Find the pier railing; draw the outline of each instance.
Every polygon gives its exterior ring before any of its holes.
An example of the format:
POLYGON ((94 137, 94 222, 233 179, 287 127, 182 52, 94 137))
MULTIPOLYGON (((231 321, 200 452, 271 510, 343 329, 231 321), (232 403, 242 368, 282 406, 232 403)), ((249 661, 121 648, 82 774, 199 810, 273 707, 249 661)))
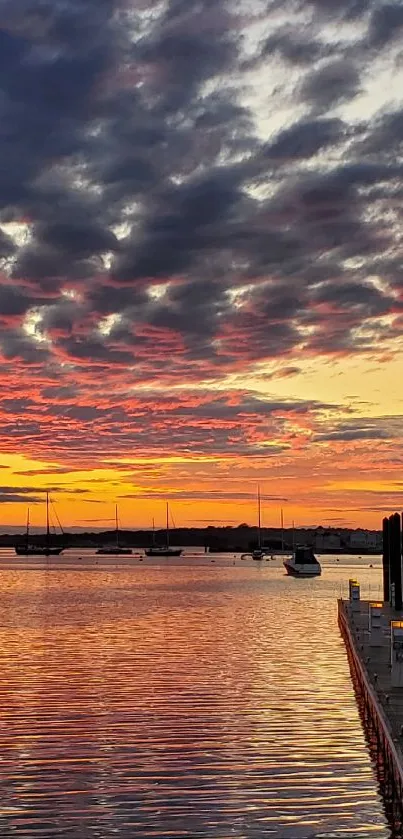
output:
MULTIPOLYGON (((358 644, 349 602, 339 599, 338 604, 338 615, 339 625, 346 647, 349 661, 364 707, 366 723, 370 722, 372 728, 376 735, 377 749, 382 758, 385 769, 389 774, 392 781, 394 805, 399 809, 400 817, 400 824, 403 814, 403 756, 399 741, 400 730, 394 732, 392 723, 381 703, 380 698, 363 661, 364 644, 358 644)), ((361 607, 369 606, 361 601, 361 607)))

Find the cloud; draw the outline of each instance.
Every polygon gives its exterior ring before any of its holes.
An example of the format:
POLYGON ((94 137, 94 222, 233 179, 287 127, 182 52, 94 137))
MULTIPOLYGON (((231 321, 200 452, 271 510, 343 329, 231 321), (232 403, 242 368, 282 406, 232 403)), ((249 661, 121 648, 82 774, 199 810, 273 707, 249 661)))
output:
POLYGON ((339 104, 356 96, 360 89, 360 74, 358 69, 352 61, 337 59, 320 65, 306 76, 300 88, 300 94, 314 109, 320 112, 327 111, 339 104))
POLYGON ((290 27, 282 27, 271 33, 265 41, 262 50, 261 57, 263 58, 280 56, 285 62, 295 66, 310 67, 313 63, 331 52, 331 47, 316 39, 309 36, 307 31, 302 33, 290 27))
POLYGON ((374 8, 370 21, 368 39, 370 46, 378 49, 383 48, 392 41, 399 39, 403 28, 403 9, 400 3, 387 3, 374 8))
POLYGON ((372 0, 308 0, 313 8, 315 13, 321 13, 332 16, 336 15, 346 20, 355 20, 363 15, 367 11, 371 4, 372 0))
MULTIPOLYGON (((288 449, 287 428, 296 423, 307 423, 305 418, 339 410, 338 406, 309 400, 268 399, 248 391, 232 391, 228 393, 208 389, 204 390, 176 392, 175 399, 163 391, 148 391, 132 397, 118 393, 105 394, 100 383, 98 397, 94 391, 87 395, 89 405, 81 405, 74 402, 49 403, 38 396, 38 401, 9 400, 8 409, 10 415, 20 413, 21 419, 17 425, 3 422, 3 439, 9 438, 11 451, 17 438, 20 451, 37 458, 51 449, 55 458, 70 463, 72 472, 90 467, 101 466, 107 455, 110 461, 136 450, 139 454, 150 453, 157 457, 173 451, 181 451, 187 454, 221 456, 225 453, 252 455, 259 453, 268 459, 288 449)), ((48 470, 38 469, 28 471, 28 475, 47 474, 56 476, 60 471, 50 466, 48 470)), ((64 484, 55 484, 49 491, 67 491, 64 484)), ((61 475, 66 467, 60 467, 61 475)), ((141 469, 147 471, 147 464, 141 469)))
MULTIPOLYGON (((126 494, 119 496, 122 499, 147 499, 191 501, 195 500, 224 501, 256 501, 256 495, 251 493, 239 491, 237 492, 209 489, 211 490, 179 490, 175 491, 165 490, 162 492, 155 491, 149 492, 139 492, 135 494, 126 494)), ((290 499, 277 495, 261 495, 262 501, 273 501, 286 502, 290 499)))
POLYGON ((21 496, 27 496, 27 501, 35 503, 38 501, 44 501, 46 496, 46 492, 54 494, 58 493, 76 494, 80 495, 90 492, 86 489, 78 487, 68 487, 62 484, 49 486, 45 489, 42 487, 0 486, 0 493, 5 497, 8 495, 13 495, 16 493, 21 496))
POLYGON ((402 336, 401 191, 402 112, 384 100, 375 114, 373 81, 397 55, 402 14, 398 4, 373 5, 365 0, 314 0, 265 6, 264 23, 223 0, 174 0, 148 5, 104 0, 21 2, 3 2, 0 38, 1 95, 0 180, 0 360, 0 430, 3 449, 60 464, 36 474, 50 475, 116 461, 132 453, 157 457, 172 453, 214 458, 260 458, 280 464, 313 441, 396 440, 400 432, 388 422, 347 426, 340 405, 293 397, 293 375, 313 361, 368 355, 375 360, 394 352, 402 336), (290 398, 275 397, 281 376, 290 378, 290 398), (255 393, 255 377, 265 377, 266 396, 255 393))
POLYGON ((364 428, 362 429, 349 429, 337 431, 330 431, 326 433, 315 435, 313 438, 313 442, 333 442, 363 440, 368 440, 372 439, 377 440, 390 439, 390 436, 385 431, 369 428, 364 428))
POLYGON ((303 120, 282 132, 277 136, 273 142, 265 151, 265 156, 270 159, 289 161, 297 161, 301 159, 308 159, 327 147, 335 144, 341 140, 344 127, 342 121, 337 119, 303 120))
POLYGON ((61 474, 71 474, 72 471, 70 467, 50 467, 49 469, 45 468, 39 469, 35 469, 18 471, 14 471, 13 474, 17 476, 30 476, 34 477, 39 475, 43 475, 50 476, 61 474))
POLYGON ((334 427, 330 426, 326 430, 313 435, 312 442, 341 442, 374 440, 385 441, 397 439, 403 437, 403 418, 399 416, 386 417, 360 418, 337 423, 334 427))
MULTIPOLYGON (((11 493, 2 493, 0 490, 0 503, 27 504, 27 496, 18 492, 11 493)), ((28 497, 29 503, 40 503, 43 499, 39 496, 32 495, 28 497)))

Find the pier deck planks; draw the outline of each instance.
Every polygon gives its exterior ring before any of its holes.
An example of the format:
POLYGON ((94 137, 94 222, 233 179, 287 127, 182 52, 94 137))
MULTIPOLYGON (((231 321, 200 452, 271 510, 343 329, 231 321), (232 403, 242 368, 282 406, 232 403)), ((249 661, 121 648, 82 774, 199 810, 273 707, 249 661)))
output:
POLYGON ((382 645, 378 647, 371 647, 369 643, 370 638, 368 624, 369 601, 359 601, 359 611, 353 612, 349 601, 339 601, 339 621, 344 639, 348 650, 356 658, 356 663, 361 670, 365 680, 369 685, 374 699, 372 711, 378 725, 392 742, 395 761, 398 765, 394 767, 403 780, 403 688, 392 687, 391 682, 390 657, 390 620, 403 620, 403 613, 396 612, 387 604, 383 605, 381 622, 382 630, 382 645), (344 631, 343 621, 349 632, 344 631))

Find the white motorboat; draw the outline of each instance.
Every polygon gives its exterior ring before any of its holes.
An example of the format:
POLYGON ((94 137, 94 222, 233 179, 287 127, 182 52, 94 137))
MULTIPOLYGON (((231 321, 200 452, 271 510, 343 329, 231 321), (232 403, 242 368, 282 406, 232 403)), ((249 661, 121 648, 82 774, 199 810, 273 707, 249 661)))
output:
POLYGON ((297 546, 291 558, 285 559, 283 563, 287 574, 296 577, 312 577, 321 575, 321 566, 313 552, 313 549, 309 546, 297 546))

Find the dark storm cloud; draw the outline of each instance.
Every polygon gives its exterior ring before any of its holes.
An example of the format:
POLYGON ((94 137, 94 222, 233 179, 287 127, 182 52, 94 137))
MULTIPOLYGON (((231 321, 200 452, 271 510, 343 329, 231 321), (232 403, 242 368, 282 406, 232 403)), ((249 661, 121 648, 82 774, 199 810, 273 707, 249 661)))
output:
POLYGON ((320 41, 308 37, 308 33, 302 35, 290 27, 288 28, 282 28, 272 33, 265 41, 262 50, 261 57, 266 58, 270 56, 279 56, 286 62, 292 65, 312 67, 312 63, 329 54, 330 48, 320 41))
POLYGON ((93 222, 88 222, 87 224, 79 223, 72 218, 68 223, 59 222, 40 227, 36 235, 44 244, 68 254, 73 254, 79 258, 84 258, 96 253, 102 253, 116 250, 118 246, 116 237, 108 230, 93 222))
POLYGON ((266 157, 290 162, 311 157, 323 149, 340 141, 343 135, 345 127, 340 119, 319 119, 317 120, 304 120, 281 132, 265 150, 266 157))
POLYGON ((158 207, 152 217, 148 221, 142 234, 121 247, 124 252, 113 268, 113 275, 120 280, 130 280, 142 277, 168 277, 175 273, 189 270, 205 251, 220 248, 220 229, 230 220, 232 211, 236 210, 243 198, 240 188, 242 170, 222 168, 212 171, 202 178, 199 177, 176 187, 169 187, 159 197, 158 207))
POLYGON ((368 317, 387 315, 392 309, 401 309, 403 312, 403 302, 400 304, 394 297, 381 293, 377 288, 366 283, 350 282, 336 284, 326 283, 320 286, 314 293, 314 301, 317 303, 325 303, 330 304, 336 308, 341 308, 348 311, 357 307, 368 317))
POLYGON ((27 279, 40 281, 44 279, 59 280, 66 278, 81 280, 92 276, 102 270, 102 263, 96 261, 95 257, 88 259, 74 259, 74 254, 48 247, 38 242, 21 249, 11 275, 15 279, 22 277, 27 279))
POLYGON ((2 61, 0 117, 2 125, 7 127, 1 142, 2 158, 0 170, 0 196, 3 207, 22 207, 28 203, 35 209, 35 195, 33 181, 50 161, 78 152, 82 145, 81 131, 89 115, 97 113, 98 107, 95 92, 103 74, 113 66, 119 39, 113 21, 115 4, 86 0, 82 3, 26 2, 18 7, 6 0, 2 5, 1 55, 2 61))
POLYGON ((399 149, 403 141, 403 110, 399 110, 387 113, 382 113, 379 118, 375 120, 370 130, 357 149, 357 152, 362 155, 363 153, 376 154, 389 157, 391 154, 393 163, 395 162, 395 154, 399 149))
POLYGON ((321 65, 306 76, 300 88, 300 94, 313 108, 319 111, 327 111, 343 102, 353 98, 360 91, 360 74, 358 69, 352 61, 338 59, 321 65))
POLYGON ((397 40, 401 37, 403 26, 403 6, 399 3, 389 3, 375 7, 372 13, 369 27, 368 40, 371 47, 382 48, 392 41, 397 40))
POLYGON ((355 20, 363 15, 371 6, 373 0, 309 0, 309 4, 313 7, 314 12, 317 12, 332 16, 336 15, 347 20, 355 20))
MULTIPOLYGON (((232 36, 223 32, 220 39, 209 39, 208 32, 189 31, 179 26, 171 29, 162 25, 161 30, 156 37, 142 47, 142 58, 146 62, 160 66, 165 75, 166 82, 161 106, 168 111, 177 110, 183 107, 190 98, 193 92, 204 80, 225 70, 229 69, 235 60, 236 51, 232 36)), ((191 28, 196 30, 195 25, 191 28)))
POLYGON ((34 306, 43 304, 44 299, 39 298, 32 291, 30 296, 27 289, 23 289, 9 283, 0 284, 0 318, 6 316, 13 316, 25 314, 28 310, 34 306))
POLYGON ((43 363, 49 358, 50 354, 48 346, 43 343, 39 343, 26 335, 22 329, 18 328, 10 328, 3 331, 0 335, 0 352, 4 360, 8 361, 12 360, 16 361, 20 361, 27 365, 35 365, 39 363, 43 363))

